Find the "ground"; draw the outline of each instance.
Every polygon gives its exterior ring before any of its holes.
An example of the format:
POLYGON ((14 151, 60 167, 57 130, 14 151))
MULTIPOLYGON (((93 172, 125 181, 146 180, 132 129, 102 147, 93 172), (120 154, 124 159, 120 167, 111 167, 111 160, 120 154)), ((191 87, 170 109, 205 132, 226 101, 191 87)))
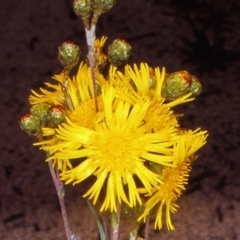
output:
MULTIPOLYGON (((179 202, 180 208, 172 219, 177 230, 170 232, 164 229, 159 232, 151 230, 150 239, 213 240, 229 240, 240 239, 240 180, 239 176, 240 114, 239 108, 240 102, 240 22, 239 18, 240 4, 233 0, 186 0, 180 4, 177 0, 118 0, 112 10, 101 17, 97 26, 97 36, 108 35, 108 45, 114 38, 123 38, 129 41, 133 47, 131 62, 147 62, 153 66, 165 66, 168 72, 184 69, 199 77, 203 84, 203 92, 197 100, 185 106, 179 107, 177 111, 186 113, 181 122, 183 126, 194 129, 200 127, 209 131, 208 144, 199 152, 199 156, 194 164, 187 190, 179 202)), ((33 1, 2 0, 0 11, 0 50, 1 54, 0 63, 0 93, 1 99, 0 110, 2 118, 0 122, 1 136, 0 146, 1 152, 0 185, 0 240, 37 239, 55 239, 62 240, 66 239, 57 198, 46 163, 44 153, 32 146, 33 139, 28 138, 19 128, 18 120, 22 114, 28 112, 29 106, 27 99, 31 89, 38 88, 54 74, 59 73, 61 69, 57 59, 57 48, 63 40, 71 40, 76 42, 82 47, 82 60, 86 54, 83 24, 73 13, 70 0, 33 1)), ((86 203, 81 198, 83 188, 70 186, 66 189, 69 218, 72 229, 84 239, 97 239, 96 225, 86 203)), ((123 233, 122 239, 128 239, 123 233)))

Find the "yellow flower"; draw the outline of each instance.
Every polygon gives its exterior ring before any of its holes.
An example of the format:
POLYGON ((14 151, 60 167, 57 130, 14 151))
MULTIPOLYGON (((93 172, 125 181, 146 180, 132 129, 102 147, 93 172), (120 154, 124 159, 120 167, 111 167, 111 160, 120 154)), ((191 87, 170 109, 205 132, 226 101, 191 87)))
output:
MULTIPOLYGON (((30 98, 31 104, 42 103, 68 105, 68 111, 66 122, 59 124, 57 128, 42 128, 42 139, 36 144, 49 153, 48 161, 52 161, 61 172, 61 178, 66 184, 71 183, 76 184, 82 182, 86 179, 93 176, 95 181, 91 187, 83 196, 93 200, 94 205, 99 201, 100 195, 104 197, 100 210, 117 211, 117 205, 125 202, 130 208, 142 204, 142 197, 146 195, 148 199, 145 205, 145 211, 138 219, 145 219, 156 208, 155 228, 162 228, 162 214, 165 206, 166 222, 168 229, 174 229, 171 220, 171 216, 177 209, 176 201, 184 189, 188 179, 191 164, 195 157, 196 151, 204 145, 206 141, 207 133, 198 129, 194 131, 181 129, 178 123, 178 117, 171 108, 177 105, 194 100, 190 93, 169 102, 165 102, 165 98, 161 95, 165 74, 165 69, 161 70, 157 68, 153 69, 142 63, 139 68, 135 65, 131 67, 126 65, 124 74, 115 67, 111 65, 107 78, 95 68, 96 81, 98 85, 98 95, 95 100, 90 68, 81 62, 77 76, 67 80, 67 89, 62 91, 63 75, 59 75, 55 78, 59 83, 55 85, 47 84, 52 91, 41 89, 42 94, 33 93, 30 98)), ((106 38, 95 41, 95 47, 100 48, 104 45, 106 38)))
POLYGON ((141 205, 141 199, 137 190, 136 179, 138 180, 147 192, 160 181, 157 175, 148 169, 145 163, 152 162, 167 166, 172 166, 174 156, 165 156, 165 152, 172 151, 168 149, 174 145, 169 141, 173 131, 172 125, 157 133, 147 133, 147 129, 144 120, 150 101, 147 101, 143 104, 138 104, 132 105, 127 102, 116 98, 115 89, 110 85, 107 87, 103 88, 102 98, 104 111, 104 119, 97 117, 94 129, 86 128, 79 125, 68 120, 66 124, 59 126, 56 137, 61 140, 60 144, 44 146, 45 150, 54 153, 52 158, 62 159, 63 160, 80 159, 79 165, 68 171, 62 172, 61 177, 67 183, 73 182, 75 184, 81 182, 92 175, 96 175, 96 181, 84 196, 93 199, 94 205, 103 191, 103 186, 106 185, 106 195, 100 211, 107 210, 116 211, 118 203, 125 202, 130 206, 136 206, 137 202, 141 205))
MULTIPOLYGON (((177 212, 178 205, 175 203, 185 189, 185 185, 187 184, 190 170, 191 169, 190 165, 195 158, 194 153, 201 147, 206 143, 206 138, 207 136, 206 131, 202 131, 202 132, 198 129, 194 131, 188 131, 182 132, 178 135, 174 136, 175 140, 173 149, 174 163, 172 167, 166 167, 162 169, 159 174, 159 177, 162 182, 152 188, 152 192, 146 196, 150 197, 149 198, 146 203, 144 213, 140 216, 138 220, 145 219, 150 213, 153 209, 157 210, 153 213, 156 215, 154 228, 162 229, 162 223, 163 209, 165 205, 165 210, 166 224, 168 229, 173 230, 174 228, 171 221, 171 213, 177 212)), ((145 189, 139 189, 139 192, 144 193, 145 189)))
POLYGON ((154 228, 162 229, 162 222, 163 208, 165 205, 165 213, 167 228, 173 230, 174 228, 172 224, 170 214, 176 212, 178 206, 175 202, 179 197, 184 189, 189 177, 190 165, 189 161, 186 161, 173 168, 167 167, 162 170, 161 179, 163 182, 159 184, 159 186, 153 189, 154 192, 150 198, 146 203, 145 208, 145 212, 140 218, 146 217, 153 208, 158 205, 157 209, 154 213, 156 216, 154 228))

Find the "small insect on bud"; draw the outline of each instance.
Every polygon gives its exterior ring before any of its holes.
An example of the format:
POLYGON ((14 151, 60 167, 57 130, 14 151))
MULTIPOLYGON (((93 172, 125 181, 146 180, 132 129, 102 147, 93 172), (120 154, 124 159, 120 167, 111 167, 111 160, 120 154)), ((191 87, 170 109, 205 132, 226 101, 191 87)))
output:
POLYGON ((66 115, 66 109, 60 105, 57 105, 53 106, 49 109, 48 114, 48 121, 49 127, 56 127, 60 124, 65 121, 66 115))
POLYGON ((120 39, 115 39, 112 44, 108 47, 108 56, 110 63, 116 66, 118 66, 126 62, 130 56, 131 54, 132 46, 131 48, 130 44, 125 41, 120 39))
POLYGON ((64 68, 70 69, 75 66, 78 62, 80 57, 80 50, 79 46, 72 42, 68 41, 64 42, 58 47, 58 58, 61 63, 62 64, 64 68))
POLYGON ((34 116, 39 119, 42 126, 45 126, 47 122, 47 114, 50 107, 50 106, 44 103, 40 103, 40 104, 33 105, 30 109, 30 113, 34 116))
POLYGON ((116 0, 92 0, 94 13, 93 18, 93 22, 97 23, 98 18, 101 14, 106 12, 112 8, 116 2, 116 0))
POLYGON ((90 18, 92 14, 92 8, 91 1, 89 0, 74 0, 73 5, 73 9, 76 15, 80 17, 83 20, 85 27, 90 27, 88 26, 90 22, 90 18))
POLYGON ((24 114, 20 119, 19 124, 21 129, 30 136, 35 136, 39 135, 40 131, 41 131, 41 127, 40 120, 36 117, 31 114, 24 114))
POLYGON ((165 77, 162 88, 162 96, 166 98, 168 100, 172 100, 182 96, 190 91, 191 81, 192 76, 186 71, 182 70, 183 71, 178 71, 170 74, 165 77))
POLYGON ((198 78, 192 75, 192 79, 190 80, 192 80, 190 88, 190 91, 194 97, 196 97, 201 93, 202 89, 202 85, 198 78))

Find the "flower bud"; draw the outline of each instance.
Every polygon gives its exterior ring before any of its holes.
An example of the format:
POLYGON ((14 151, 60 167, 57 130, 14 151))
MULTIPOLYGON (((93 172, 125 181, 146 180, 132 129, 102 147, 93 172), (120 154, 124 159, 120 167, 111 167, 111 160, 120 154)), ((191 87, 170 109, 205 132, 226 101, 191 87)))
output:
POLYGON ((89 0, 74 0, 73 5, 73 9, 76 15, 80 17, 83 20, 85 27, 89 27, 91 14, 92 14, 92 8, 91 1, 89 0))
POLYGON ((119 39, 115 39, 112 44, 108 47, 108 56, 110 63, 116 66, 118 66, 127 61, 131 53, 132 47, 131 49, 130 43, 129 45, 126 41, 119 39))
POLYGON ((75 66, 78 62, 80 57, 80 50, 79 46, 72 42, 68 41, 64 42, 58 47, 58 58, 61 63, 62 64, 64 68, 70 69, 75 66))
POLYGON ((186 71, 182 70, 183 71, 178 71, 170 74, 165 77, 162 88, 162 96, 169 100, 175 99, 182 96, 190 91, 191 81, 192 76, 186 71))
POLYGON ((48 121, 49 127, 56 127, 60 124, 65 121, 66 115, 66 109, 60 105, 57 105, 53 106, 49 109, 48 114, 48 121))
POLYGON ((112 8, 116 2, 116 0, 92 0, 93 6, 93 11, 94 9, 93 14, 94 12, 93 17, 93 22, 97 23, 98 18, 101 14, 106 12, 112 8))
POLYGON ((19 124, 21 129, 30 136, 35 136, 39 135, 41 128, 40 120, 36 117, 30 114, 24 114, 20 119, 19 124))
POLYGON ((192 79, 190 80, 192 80, 190 88, 190 91, 194 97, 196 97, 201 93, 202 89, 202 85, 198 78, 192 75, 192 79))
POLYGON ((47 114, 50 107, 50 106, 44 103, 41 103, 33 105, 30 109, 30 113, 34 116, 39 119, 42 126, 45 126, 47 121, 47 114))

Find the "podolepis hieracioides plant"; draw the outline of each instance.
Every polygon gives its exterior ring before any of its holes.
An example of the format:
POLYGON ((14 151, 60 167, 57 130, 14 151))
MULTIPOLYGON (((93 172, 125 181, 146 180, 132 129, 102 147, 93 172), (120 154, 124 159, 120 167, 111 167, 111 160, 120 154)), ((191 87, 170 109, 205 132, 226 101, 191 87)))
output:
POLYGON ((20 126, 28 134, 37 138, 36 145, 46 152, 51 174, 57 190, 68 240, 77 238, 71 231, 68 222, 65 207, 63 185, 71 183, 80 184, 88 178, 92 178, 92 185, 83 196, 89 201, 89 205, 96 217, 102 239, 107 239, 108 231, 104 232, 104 228, 96 213, 105 211, 109 213, 111 221, 111 229, 110 240, 117 240, 118 236, 120 220, 128 221, 130 226, 130 239, 141 239, 138 235, 138 229, 143 222, 146 227, 144 239, 148 239, 149 227, 149 216, 153 216, 155 220, 154 228, 161 229, 163 225, 163 217, 168 229, 174 229, 171 219, 171 213, 176 212, 178 207, 176 201, 182 193, 187 183, 192 162, 196 159, 195 152, 206 143, 207 132, 199 129, 189 130, 181 128, 178 121, 180 115, 174 113, 173 108, 178 105, 192 101, 201 91, 201 84, 196 77, 183 70, 172 73, 166 73, 165 68, 152 68, 146 63, 135 64, 132 66, 125 64, 131 53, 131 46, 125 41, 121 39, 114 40, 105 53, 104 47, 107 37, 95 39, 95 29, 99 16, 107 11, 115 4, 115 0, 74 0, 73 7, 74 11, 83 20, 89 50, 86 62, 80 62, 77 74, 71 78, 69 74, 72 68, 78 64, 80 57, 80 48, 73 42, 64 42, 59 48, 58 58, 63 66, 62 73, 54 76, 55 83, 45 83, 45 87, 31 93, 29 100, 31 106, 29 113, 21 117, 20 126), (94 210, 93 206, 97 203, 100 209, 94 210))

